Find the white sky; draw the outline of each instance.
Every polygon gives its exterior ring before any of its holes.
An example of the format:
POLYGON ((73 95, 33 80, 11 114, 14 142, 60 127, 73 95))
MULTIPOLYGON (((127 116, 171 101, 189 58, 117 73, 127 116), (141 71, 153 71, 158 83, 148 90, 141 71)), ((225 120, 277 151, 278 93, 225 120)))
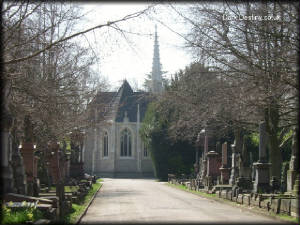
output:
MULTIPOLYGON (((165 75, 168 79, 173 74, 180 69, 184 69, 193 60, 183 48, 184 44, 184 40, 180 37, 155 20, 151 20, 147 15, 143 17, 119 23, 119 27, 124 30, 136 33, 142 33, 143 35, 126 34, 126 40, 120 33, 108 28, 102 28, 86 34, 86 40, 83 44, 88 44, 93 47, 95 55, 99 57, 99 63, 95 69, 99 75, 106 78, 109 82, 114 90, 120 87, 122 80, 126 78, 134 89, 142 87, 146 74, 150 74, 152 67, 153 48, 154 38, 148 34, 154 34, 154 27, 157 23, 160 48, 160 56, 163 71, 168 71, 165 75)), ((87 28, 110 21, 121 18, 131 13, 142 10, 147 7, 147 3, 87 3, 83 4, 82 2, 78 4, 83 7, 84 11, 92 11, 87 15, 87 20, 82 23, 83 28, 87 28)), ((156 9, 157 14, 150 14, 161 20, 169 26, 178 31, 184 31, 184 26, 179 21, 175 21, 174 13, 163 5, 159 5, 156 9)))

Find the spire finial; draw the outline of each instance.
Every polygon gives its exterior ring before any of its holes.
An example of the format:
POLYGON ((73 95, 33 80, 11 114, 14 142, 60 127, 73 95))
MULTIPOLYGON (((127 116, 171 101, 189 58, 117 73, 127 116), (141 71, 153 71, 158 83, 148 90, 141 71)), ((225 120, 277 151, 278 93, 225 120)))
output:
POLYGON ((157 31, 157 26, 155 23, 155 27, 154 46, 153 60, 152 69, 152 92, 157 93, 161 93, 162 89, 162 74, 160 61, 159 50, 158 38, 157 31))

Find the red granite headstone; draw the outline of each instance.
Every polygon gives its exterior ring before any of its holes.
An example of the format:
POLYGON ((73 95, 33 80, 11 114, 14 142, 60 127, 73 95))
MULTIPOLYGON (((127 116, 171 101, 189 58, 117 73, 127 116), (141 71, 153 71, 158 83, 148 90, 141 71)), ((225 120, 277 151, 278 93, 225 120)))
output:
POLYGON ((221 159, 218 153, 214 151, 209 151, 207 154, 207 176, 210 176, 214 178, 212 179, 216 179, 218 175, 219 176, 220 176, 220 172, 219 169, 221 165, 221 159))
POLYGON ((20 149, 23 159, 23 161, 26 173, 27 182, 33 182, 34 174, 36 178, 36 174, 33 173, 38 169, 34 167, 37 166, 37 163, 34 163, 34 145, 31 143, 23 143, 21 148, 20 149))
POLYGON ((57 184, 57 183, 59 179, 59 155, 58 151, 59 149, 59 145, 56 143, 52 143, 50 146, 49 164, 50 170, 51 175, 53 184, 57 184))
POLYGON ((222 149, 222 167, 227 167, 227 161, 228 163, 227 156, 227 142, 225 142, 224 144, 223 142, 222 149))

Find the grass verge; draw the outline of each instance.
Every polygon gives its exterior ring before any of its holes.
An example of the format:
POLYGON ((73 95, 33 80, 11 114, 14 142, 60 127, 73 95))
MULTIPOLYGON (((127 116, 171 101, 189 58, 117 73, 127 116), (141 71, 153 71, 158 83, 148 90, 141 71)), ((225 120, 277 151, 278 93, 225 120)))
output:
POLYGON ((180 185, 182 184, 178 185, 175 184, 165 183, 169 186, 184 190, 204 197, 212 198, 217 199, 219 198, 215 195, 217 194, 210 194, 202 192, 199 192, 194 190, 190 190, 184 185, 180 185))
MULTIPOLYGON (((234 206, 242 206, 249 209, 247 206, 240 204, 238 204, 235 202, 230 201, 226 199, 220 198, 215 194, 210 194, 193 190, 188 189, 185 185, 174 184, 166 183, 166 185, 179 189, 205 197, 217 200, 217 201, 222 202, 228 204, 228 203, 234 206)), ((252 208, 251 211, 254 211, 259 212, 265 215, 269 215, 278 219, 285 221, 294 223, 299 224, 299 219, 295 217, 290 216, 285 214, 276 214, 270 211, 271 212, 262 212, 261 210, 252 208)))
POLYGON ((276 214, 272 212, 270 212, 271 215, 276 217, 280 218, 280 219, 285 221, 294 223, 299 224, 299 219, 295 218, 297 217, 288 216, 290 215, 280 214, 276 214))
POLYGON ((93 196, 99 189, 102 185, 102 183, 99 183, 103 181, 102 179, 98 179, 96 183, 92 185, 92 187, 84 198, 82 202, 79 204, 72 203, 72 209, 70 213, 66 215, 64 219, 64 223, 69 223, 74 224, 78 219, 84 211, 85 209, 88 205, 90 201, 93 196))

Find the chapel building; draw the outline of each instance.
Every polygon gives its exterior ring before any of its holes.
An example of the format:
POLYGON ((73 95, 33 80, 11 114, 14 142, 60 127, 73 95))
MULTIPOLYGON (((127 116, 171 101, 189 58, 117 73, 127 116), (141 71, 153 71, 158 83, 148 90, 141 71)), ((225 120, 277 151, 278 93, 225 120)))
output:
MULTIPOLYGON (((99 91, 90 103, 88 107, 90 113, 92 124, 90 128, 86 130, 86 137, 84 142, 83 153, 84 168, 87 173, 95 175, 110 177, 126 177, 130 176, 137 177, 154 176, 154 169, 149 150, 147 149, 140 136, 139 131, 149 103, 151 93, 143 92, 134 92, 128 82, 124 79, 123 83, 117 92, 103 92, 99 91)), ((151 90, 152 94, 157 94, 163 92, 162 78, 157 31, 155 25, 154 52, 151 76, 151 90)))

